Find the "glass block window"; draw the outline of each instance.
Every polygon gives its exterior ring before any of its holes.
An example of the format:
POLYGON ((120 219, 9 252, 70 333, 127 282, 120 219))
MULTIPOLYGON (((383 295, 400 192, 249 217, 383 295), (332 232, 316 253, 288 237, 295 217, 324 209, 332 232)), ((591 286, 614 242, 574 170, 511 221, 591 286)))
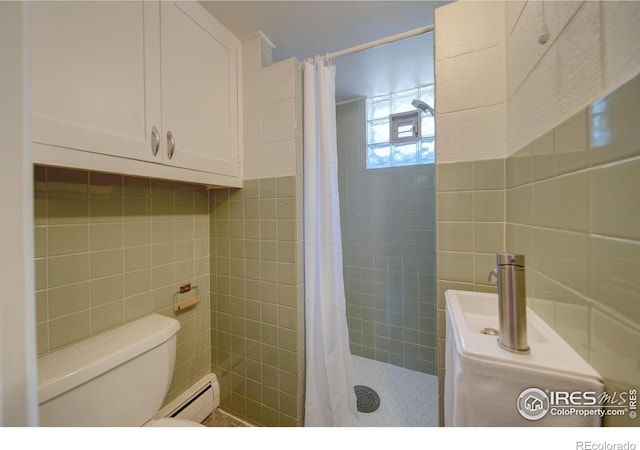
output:
POLYGON ((435 160, 435 118, 429 113, 421 113, 421 136, 413 142, 399 142, 395 144, 391 143, 390 128, 390 116, 395 114, 416 111, 416 108, 410 103, 416 98, 434 107, 434 93, 433 84, 404 91, 376 97, 368 98, 366 103, 367 111, 367 150, 366 165, 367 169, 385 168, 403 166, 423 164, 433 164, 435 160))

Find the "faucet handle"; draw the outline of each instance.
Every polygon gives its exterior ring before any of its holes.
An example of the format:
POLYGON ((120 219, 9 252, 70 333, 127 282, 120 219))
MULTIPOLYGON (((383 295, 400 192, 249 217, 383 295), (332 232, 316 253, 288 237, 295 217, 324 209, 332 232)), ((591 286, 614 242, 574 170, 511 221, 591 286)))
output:
POLYGON ((498 267, 494 267, 489 274, 488 279, 489 282, 493 282, 497 283, 498 281, 498 267))

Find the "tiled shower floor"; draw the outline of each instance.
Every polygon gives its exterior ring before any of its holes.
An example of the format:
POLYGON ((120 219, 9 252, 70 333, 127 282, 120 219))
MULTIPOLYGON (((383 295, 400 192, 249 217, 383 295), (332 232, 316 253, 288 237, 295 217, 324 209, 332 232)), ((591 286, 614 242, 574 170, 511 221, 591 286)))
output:
POLYGON ((438 380, 435 376, 356 356, 352 356, 354 368, 354 384, 359 385, 365 385, 375 390, 380 398, 380 407, 372 413, 359 413, 359 423, 354 419, 350 417, 343 426, 353 427, 438 427, 438 380))
MULTIPOLYGON (((438 380, 436 376, 430 375, 356 356, 352 356, 354 368, 354 384, 359 385, 365 385, 375 390, 380 398, 380 407, 372 413, 358 413, 360 421, 350 418, 342 426, 349 427, 438 427, 438 380)), ((243 427, 248 425, 221 411, 216 411, 204 424, 210 427, 243 427)))

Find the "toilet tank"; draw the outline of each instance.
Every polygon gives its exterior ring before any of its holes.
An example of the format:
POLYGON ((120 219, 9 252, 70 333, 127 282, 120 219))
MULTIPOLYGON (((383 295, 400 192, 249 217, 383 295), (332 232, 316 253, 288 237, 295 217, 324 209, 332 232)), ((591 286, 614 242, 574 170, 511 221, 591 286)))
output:
POLYGON ((169 388, 174 368, 176 347, 176 335, 180 327, 178 320, 155 314, 151 314, 38 358, 38 385, 40 426, 139 426, 150 420, 160 408, 169 388))

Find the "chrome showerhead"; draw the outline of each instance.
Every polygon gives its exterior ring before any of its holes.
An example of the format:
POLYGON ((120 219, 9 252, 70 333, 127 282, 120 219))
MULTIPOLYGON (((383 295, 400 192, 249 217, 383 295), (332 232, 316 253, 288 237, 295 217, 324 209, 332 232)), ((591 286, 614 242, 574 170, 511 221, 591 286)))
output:
POLYGON ((416 99, 414 99, 411 104, 416 108, 426 113, 430 113, 431 115, 435 117, 435 113, 433 108, 431 106, 424 102, 420 100, 416 99))

